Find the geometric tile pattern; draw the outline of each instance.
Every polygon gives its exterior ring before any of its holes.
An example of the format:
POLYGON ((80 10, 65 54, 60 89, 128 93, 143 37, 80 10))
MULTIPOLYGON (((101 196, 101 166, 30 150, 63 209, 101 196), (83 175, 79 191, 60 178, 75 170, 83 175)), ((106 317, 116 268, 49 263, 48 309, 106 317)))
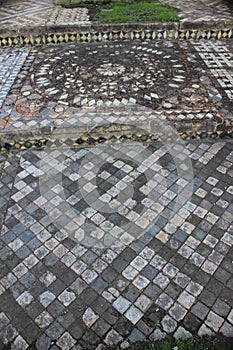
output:
POLYGON ((138 29, 124 29, 118 26, 112 26, 112 30, 96 25, 91 31, 89 27, 85 30, 73 30, 68 31, 63 29, 58 33, 52 30, 52 28, 47 32, 42 28, 40 34, 36 30, 31 32, 30 35, 25 34, 19 36, 14 33, 3 33, 0 37, 0 47, 34 45, 50 44, 75 43, 105 42, 108 41, 126 41, 130 40, 132 41, 145 40, 149 41, 162 40, 175 40, 179 39, 186 40, 206 39, 208 40, 215 39, 213 40, 229 39, 233 37, 233 30, 231 25, 226 27, 224 26, 220 29, 213 28, 207 29, 199 28, 201 29, 187 29, 176 24, 171 24, 172 28, 164 28, 158 25, 156 28, 147 29, 151 27, 147 25, 138 29))
MULTIPOLYGON (((141 235, 131 240, 127 235, 116 244, 102 249, 96 245, 87 247, 69 235, 69 226, 64 226, 63 231, 57 227, 55 219, 64 206, 61 196, 61 186, 64 190, 65 198, 76 211, 76 217, 81 221, 95 216, 100 235, 105 228, 102 217, 107 215, 99 208, 87 206, 88 198, 78 201, 80 188, 78 176, 86 176, 87 192, 93 176, 91 162, 84 163, 87 172, 81 173, 80 160, 92 151, 102 153, 102 147, 64 150, 58 148, 53 150, 54 157, 50 164, 62 173, 62 182, 44 192, 40 189, 40 176, 47 170, 45 162, 41 163, 42 152, 30 151, 2 156, 1 193, 1 209, 4 221, 0 239, 1 270, 0 283, 1 326, 0 331, 1 346, 11 343, 14 348, 27 349, 33 346, 37 349, 48 348, 52 345, 59 349, 70 349, 77 343, 81 349, 95 349, 98 344, 114 345, 127 339, 131 342, 147 338, 157 339, 163 334, 178 334, 182 332, 196 332, 200 335, 222 333, 228 336, 232 335, 233 328, 232 257, 233 240, 232 221, 233 171, 232 167, 233 155, 231 142, 193 142, 186 143, 185 153, 193 162, 193 192, 190 198, 177 212, 173 212, 172 201, 177 190, 177 181, 186 184, 177 178, 176 164, 163 145, 150 145, 157 157, 156 163, 150 159, 141 165, 142 175, 137 180, 133 202, 135 213, 143 213, 142 205, 152 214, 156 207, 159 214, 151 226, 141 235), (153 185, 159 198, 154 202, 149 200, 147 192, 151 185, 150 176, 158 183, 153 185), (47 214, 46 204, 51 204, 54 216, 47 214), (138 203, 136 209, 134 200, 138 203), (64 151, 66 156, 63 163, 64 151)), ((118 194, 111 189, 123 188, 124 178, 136 176, 135 165, 120 159, 101 168, 96 183, 99 192, 105 200, 118 194)), ((118 219, 117 226, 124 229, 119 223, 131 211, 124 211, 118 219)), ((67 222, 72 219, 72 212, 67 213, 67 222)), ((131 157, 133 149, 127 151, 131 157)), ((126 146, 121 144, 122 153, 126 146)), ((118 232, 111 226, 112 232, 118 232)))
MULTIPOLYGON (((26 0, 22 1, 17 1, 13 3, 4 3, 0 10, 2 27, 8 28, 20 27, 30 25, 46 25, 55 24, 59 25, 70 24, 68 25, 75 24, 81 25, 86 24, 90 24, 88 16, 88 10, 84 8, 78 8, 76 7, 69 9, 54 5, 52 0, 41 0, 35 4, 32 0, 26 0)), ((223 4, 220 0, 215 0, 210 4, 206 2, 201 2, 197 0, 192 2, 190 0, 184 3, 183 1, 166 0, 163 4, 167 4, 179 8, 180 12, 181 23, 184 23, 188 21, 192 21, 192 23, 199 22, 207 22, 211 21, 214 22, 218 21, 225 22, 233 20, 231 10, 227 4, 223 4)))
POLYGON ((29 50, 27 49, 21 49, 23 48, 16 50, 13 51, 8 49, 0 52, 0 109, 14 81, 22 67, 28 54, 29 50))
POLYGON ((190 0, 186 1, 178 0, 164 0, 159 2, 163 5, 167 5, 172 6, 180 10, 180 17, 182 22, 190 22, 194 23, 201 22, 211 22, 232 21, 232 8, 230 2, 226 1, 225 3, 220 0, 215 0, 211 1, 211 3, 205 0, 199 1, 201 0, 196 0, 192 1, 190 0))
POLYGON ((5 127, 24 128, 30 128, 38 126, 44 126, 53 123, 60 126, 66 123, 73 126, 78 125, 85 125, 89 123, 102 123, 102 115, 109 123, 134 120, 134 113, 138 114, 138 118, 142 120, 143 116, 134 107, 140 105, 148 106, 153 108, 148 115, 154 113, 156 119, 163 115, 170 120, 189 123, 195 119, 199 124, 200 120, 218 122, 230 117, 226 102, 222 113, 222 102, 221 87, 217 90, 213 85, 208 75, 204 74, 205 68, 203 61, 193 49, 193 42, 183 42, 159 41, 155 43, 138 43, 120 42, 79 45, 67 45, 45 46, 39 49, 33 49, 22 69, 22 73, 12 87, 7 104, 3 105, 5 127), (130 105, 133 110, 126 115, 119 109, 126 108, 130 105), (103 108, 101 112, 96 111, 92 113, 92 108, 103 108), (113 108, 110 112, 104 112, 104 108, 113 108))
POLYGON ((124 99, 135 99, 140 103, 144 102, 140 100, 148 99, 148 102, 163 98, 175 93, 176 89, 181 89, 185 87, 187 83, 185 77, 189 72, 190 67, 183 59, 182 51, 174 45, 159 45, 158 49, 155 45, 136 43, 133 46, 125 44, 111 44, 105 45, 101 44, 90 47, 89 45, 75 46, 67 46, 47 47, 39 53, 38 57, 34 65, 34 71, 30 78, 30 82, 32 89, 38 93, 42 98, 48 100, 52 98, 56 99, 58 104, 73 106, 92 106, 102 101, 106 103, 115 100, 121 100, 126 95, 130 95, 124 99), (166 85, 161 82, 166 81, 166 85))
POLYGON ((77 24, 79 25, 90 24, 88 14, 88 10, 84 8, 67 9, 60 6, 55 6, 52 0, 41 0, 36 2, 29 0, 22 1, 17 1, 13 3, 5 3, 1 6, 0 10, 1 22, 1 28, 14 29, 17 27, 38 26, 43 25, 62 25, 67 24, 72 25, 77 24))
POLYGON ((202 59, 203 59, 208 69, 211 73, 216 79, 227 95, 229 99, 233 100, 233 53, 229 51, 227 45, 222 43, 214 43, 210 42, 206 43, 202 42, 195 42, 194 46, 202 59))
MULTIPOLYGON (((128 142, 124 145, 108 145, 96 149, 75 151, 64 150, 64 162, 68 165, 61 175, 60 164, 62 160, 62 154, 55 150, 51 152, 42 152, 37 156, 41 157, 40 167, 37 171, 41 172, 40 190, 41 194, 39 201, 44 202, 44 208, 62 233, 83 245, 89 247, 110 247, 129 243, 140 237, 144 231, 149 229, 152 223, 156 222, 160 213, 161 205, 165 202, 170 203, 171 207, 175 207, 176 202, 180 205, 179 191, 183 191, 182 199, 185 195, 184 190, 191 175, 190 171, 172 183, 173 191, 170 187, 162 173, 161 167, 157 160, 163 150, 158 150, 152 146, 148 148, 128 142), (63 183, 67 184, 63 191, 63 183), (159 189, 156 193, 154 185, 159 189), (177 187, 183 182, 182 188, 177 187), (73 191, 76 184, 77 190, 73 191)), ((184 157, 183 162, 188 168, 189 165, 184 157)), ((167 152, 171 152, 171 148, 167 147, 167 152)), ((27 167, 27 162, 21 166, 27 167)), ((179 165, 177 170, 179 178, 179 165)), ((17 175, 21 178, 21 172, 17 175)))

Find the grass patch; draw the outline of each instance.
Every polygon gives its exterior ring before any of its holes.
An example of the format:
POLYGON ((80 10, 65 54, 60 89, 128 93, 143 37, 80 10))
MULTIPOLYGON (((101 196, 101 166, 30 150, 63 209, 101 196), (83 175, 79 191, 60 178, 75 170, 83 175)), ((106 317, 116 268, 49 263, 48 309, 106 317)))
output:
POLYGON ((175 340, 174 338, 168 339, 154 343, 148 343, 147 341, 138 343, 133 345, 129 347, 129 350, 174 350, 172 349, 179 350, 233 350, 233 338, 228 338, 220 336, 221 337, 213 338, 206 337, 202 338, 194 336, 186 340, 175 340))
POLYGON ((172 22, 179 21, 178 12, 177 10, 171 7, 165 6, 160 5, 154 2, 142 1, 137 2, 117 2, 111 3, 107 5, 102 5, 100 12, 95 15, 93 19, 95 22, 103 24, 104 23, 131 23, 136 22, 140 23, 151 22, 172 22))

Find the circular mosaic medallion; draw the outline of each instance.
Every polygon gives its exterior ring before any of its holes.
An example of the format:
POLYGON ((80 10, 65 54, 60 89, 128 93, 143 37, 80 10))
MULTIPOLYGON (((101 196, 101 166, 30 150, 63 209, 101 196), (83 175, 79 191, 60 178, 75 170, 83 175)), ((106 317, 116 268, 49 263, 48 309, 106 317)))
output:
POLYGON ((121 102, 127 103, 133 99, 134 103, 147 104, 151 101, 160 99, 176 93, 187 83, 188 69, 182 58, 183 54, 181 49, 164 43, 151 45, 140 43, 135 44, 123 43, 93 45, 65 46, 61 52, 61 48, 46 48, 36 68, 35 73, 31 75, 31 81, 34 88, 39 94, 48 99, 56 97, 59 101, 74 106, 94 105, 100 101, 121 102))

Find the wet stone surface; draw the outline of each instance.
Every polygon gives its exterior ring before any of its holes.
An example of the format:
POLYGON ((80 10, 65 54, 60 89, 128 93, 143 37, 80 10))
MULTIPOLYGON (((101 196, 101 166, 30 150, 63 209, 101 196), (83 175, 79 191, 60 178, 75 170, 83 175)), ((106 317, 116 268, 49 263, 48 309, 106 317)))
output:
POLYGON ((194 189, 187 201, 174 211, 174 204, 178 195, 177 184, 186 183, 177 174, 170 148, 160 144, 148 146, 152 155, 140 164, 125 164, 124 159, 133 153, 139 155, 136 144, 130 148, 124 142, 120 148, 124 154, 121 159, 112 159, 106 168, 100 166, 96 188, 92 187, 92 172, 96 157, 87 156, 107 153, 103 147, 80 149, 55 148, 47 153, 36 151, 2 155, 1 194, 1 209, 4 219, 1 230, 0 243, 1 269, 0 283, 1 327, 1 347, 13 342, 25 350, 34 343, 37 349, 54 345, 59 349, 89 346, 97 347, 101 342, 108 346, 126 340, 133 341, 146 338, 159 339, 168 334, 185 334, 196 332, 200 334, 231 333, 233 328, 232 271, 232 246, 233 242, 232 219, 232 163, 233 159, 232 142, 203 143, 189 142, 181 153, 192 160, 194 189), (124 184, 134 188, 132 196, 125 206, 128 210, 122 212, 115 224, 101 206, 97 209, 93 193, 94 189, 109 203, 120 198, 117 189, 124 192, 124 184), (125 217, 137 224, 137 212, 145 219, 159 213, 148 229, 144 222, 140 222, 140 234, 130 237, 125 230, 125 217), (95 229, 91 230, 89 237, 96 238, 91 247, 86 240, 80 240, 80 228, 89 221, 93 221, 95 229), (50 173, 46 167, 48 156, 53 169, 55 182, 46 189, 40 178, 50 173), (76 222, 78 235, 72 235, 72 227, 59 228, 59 217, 65 214, 68 224, 76 222), (117 243, 108 245, 110 224, 112 238, 117 238, 117 243), (79 176, 86 182, 88 194, 83 192, 79 176), (148 192, 153 181, 154 195, 148 192), (135 177, 137 171, 142 171, 143 176, 135 177), (56 174, 62 174, 60 183, 57 178, 56 174), (70 208, 66 212, 67 201, 70 208))

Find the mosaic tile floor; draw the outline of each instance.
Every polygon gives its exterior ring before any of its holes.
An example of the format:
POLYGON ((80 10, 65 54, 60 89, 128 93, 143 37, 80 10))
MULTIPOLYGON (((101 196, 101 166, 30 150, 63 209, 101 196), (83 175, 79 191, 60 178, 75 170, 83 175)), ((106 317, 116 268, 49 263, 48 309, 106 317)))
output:
POLYGON ((222 21, 232 21, 233 17, 233 9, 232 5, 231 0, 224 0, 226 1, 218 0, 211 0, 213 1, 205 0, 185 0, 187 1, 181 0, 159 0, 159 2, 164 5, 169 5, 180 9, 180 13, 181 21, 184 22, 188 21, 194 23, 204 21, 202 22, 215 21, 215 22, 222 21))
POLYGON ((0 74, 0 108, 1 108, 4 101, 11 87, 14 82, 24 63, 29 51, 28 49, 18 49, 13 51, 9 49, 10 50, 5 50, 0 52, 0 67, 1 65, 0 74))
POLYGON ((224 90, 229 98, 229 99, 233 100, 233 53, 229 51, 229 50, 226 46, 217 44, 200 42, 195 44, 195 47, 198 52, 213 76, 216 78, 219 84, 224 90))
MULTIPOLYGON (((68 9, 53 5, 53 0, 41 0, 36 2, 31 0, 25 0, 21 1, 17 0, 6 0, 0 7, 1 28, 6 28, 6 29, 25 26, 33 26, 37 25, 41 26, 48 25, 59 25, 72 24, 83 25, 91 23, 88 14, 88 10, 84 8, 74 8, 68 9)), ((232 22, 232 18, 233 10, 231 0, 212 0, 211 2, 208 0, 185 0, 161 0, 160 3, 164 5, 172 5, 180 10, 181 23, 189 21, 193 23, 198 22, 221 21, 232 22)))
POLYGON ((86 24, 90 24, 88 13, 88 10, 85 8, 81 8, 67 9, 60 6, 56 6, 53 4, 53 0, 42 0, 38 1, 26 0, 22 1, 16 0, 11 0, 9 1, 5 1, 0 7, 1 29, 5 28, 8 29, 12 28, 13 29, 21 27, 34 26, 56 25, 73 24, 81 25, 86 24))
MULTIPOLYGON (((17 132, 50 125, 56 126, 55 133, 63 133, 68 140, 65 147, 59 139, 47 144, 44 150, 0 152, 0 350, 45 350, 94 350, 121 343, 125 344, 147 339, 158 341, 171 334, 178 338, 192 334, 233 336, 233 250, 232 201, 233 153, 232 140, 217 142, 175 141, 177 133, 166 127, 174 122, 188 123, 189 130, 198 123, 207 127, 212 123, 232 122, 233 45, 231 39, 211 42, 197 41, 116 42, 76 45, 53 45, 0 51, 0 128, 17 132), (105 143, 87 147, 73 147, 69 139, 85 127, 87 131, 107 124, 114 128, 117 123, 163 132, 165 136, 160 143, 141 143, 124 140, 105 143), (174 139, 168 144, 166 135, 174 139)), ((8 1, 0 10, 2 27, 89 22, 87 10, 55 8, 50 0, 44 0, 36 3, 25 1, 18 3, 17 13, 14 1, 8 1)), ((214 19, 229 20, 227 6, 218 7, 219 1, 213 0, 210 6, 203 0, 196 1, 192 17, 189 9, 183 6, 184 20, 193 19, 193 15, 206 21, 214 19)))
MULTIPOLYGON (((160 41, 155 43, 104 43, 98 44, 46 46, 42 48, 32 49, 23 66, 21 73, 15 81, 1 110, 1 126, 7 128, 27 128, 43 126, 53 123, 57 126, 62 124, 85 125, 89 122, 93 121, 91 116, 86 113, 88 109, 105 106, 115 108, 137 105, 141 105, 152 108, 156 116, 164 115, 167 119, 178 121, 209 120, 220 121, 232 118, 232 40, 212 43, 160 41)), ((107 117, 111 121, 115 118, 115 114, 107 117)), ((7 55, 6 51, 2 51, 2 56, 7 55)))
POLYGON ((232 195, 233 159, 232 142, 192 142, 185 144, 153 144, 145 146, 125 142, 121 144, 84 148, 58 148, 1 155, 1 213, 3 220, 0 241, 1 270, 0 285, 1 324, 0 329, 0 348, 12 343, 11 349, 26 349, 34 347, 39 350, 53 345, 53 349, 96 349, 97 344, 113 345, 126 339, 132 342, 146 338, 160 339, 171 333, 177 337, 195 332, 200 335, 221 332, 227 336, 233 335, 233 301, 232 254, 233 238, 232 215, 232 195), (189 190, 180 207, 175 206, 179 194, 178 187, 190 186, 190 175, 193 176, 193 192, 189 190), (187 157, 190 162, 181 176, 177 170, 187 157), (127 221, 136 228, 135 233, 127 231, 127 221), (101 200, 96 200, 96 192, 101 200))

